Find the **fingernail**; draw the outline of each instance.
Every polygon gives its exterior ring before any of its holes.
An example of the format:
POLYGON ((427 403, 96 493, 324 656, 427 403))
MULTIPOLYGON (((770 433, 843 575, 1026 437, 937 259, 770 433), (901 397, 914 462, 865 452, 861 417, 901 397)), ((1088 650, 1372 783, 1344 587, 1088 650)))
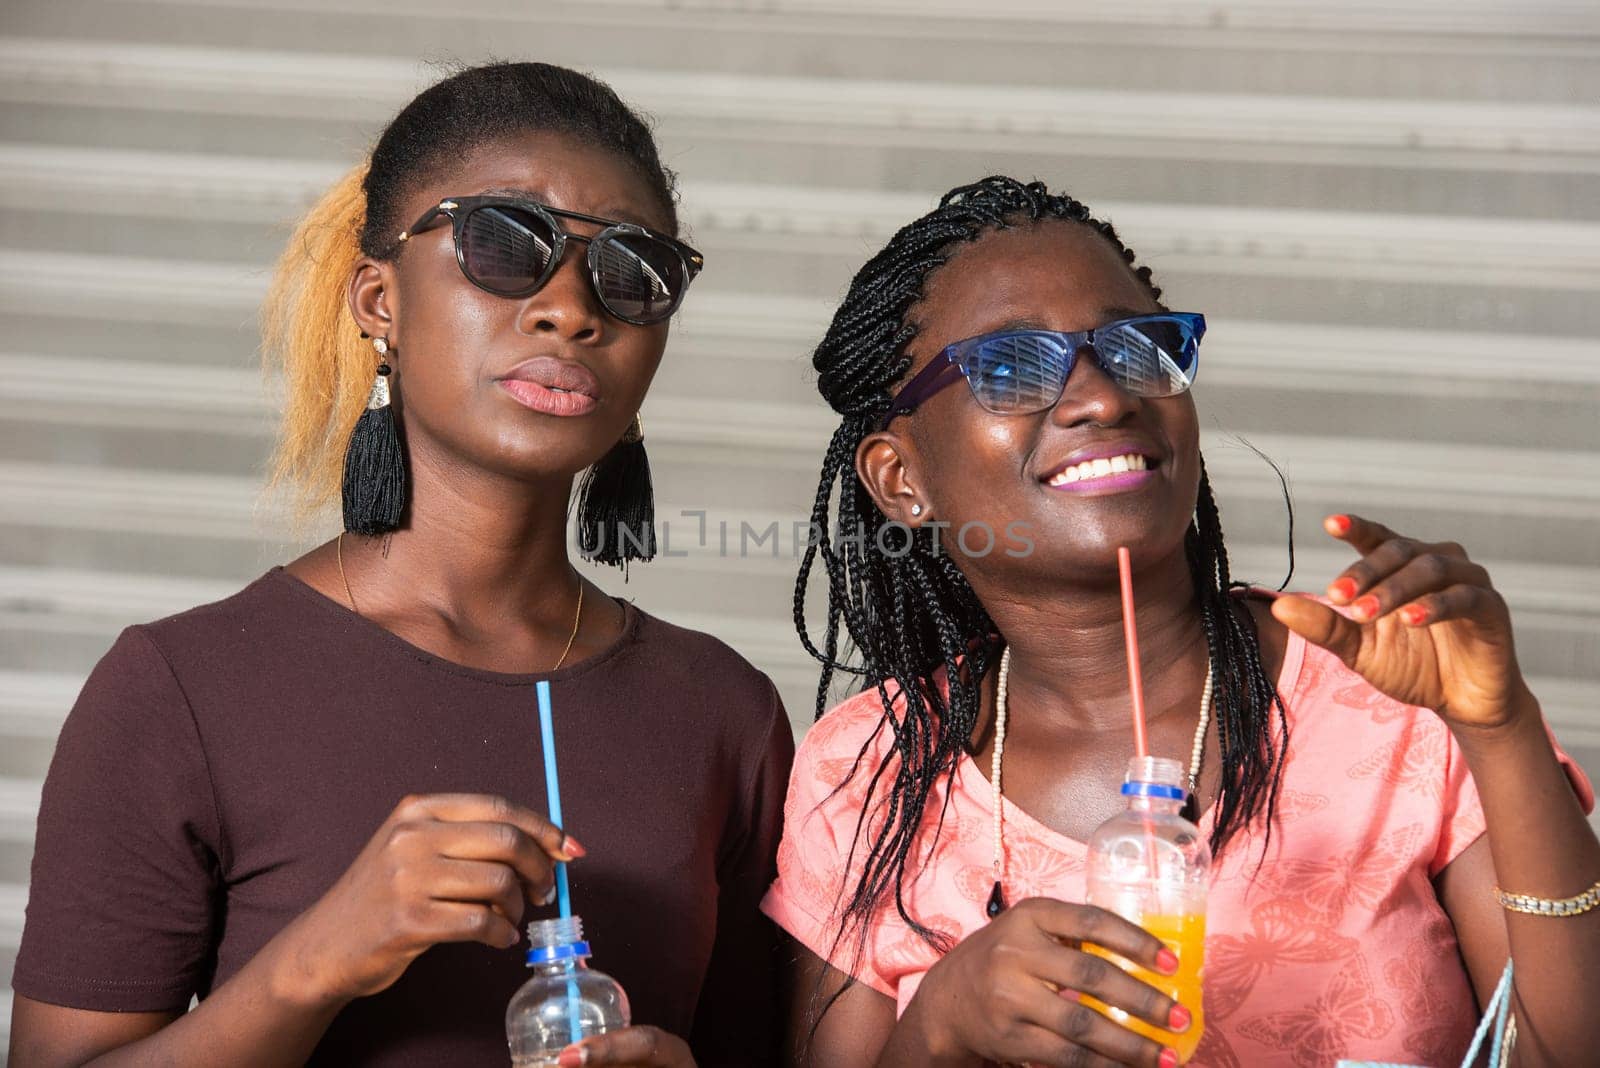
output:
POLYGON ((1169 1030, 1176 1032, 1184 1031, 1189 1027, 1192 1021, 1191 1013, 1182 1004, 1175 1004, 1169 1014, 1169 1030))
POLYGON ((557 897, 557 888, 555 884, 552 884, 540 901, 540 906, 547 906, 553 903, 557 897))
POLYGON ((1345 577, 1334 582, 1327 588, 1330 598, 1341 601, 1347 601, 1354 597, 1358 588, 1358 584, 1353 578, 1345 577))
POLYGON ((1341 535, 1347 533, 1350 529, 1352 524, 1349 516, 1340 514, 1331 516, 1327 518, 1326 525, 1332 533, 1341 535))
POLYGON ((586 1047, 578 1046, 572 1046, 562 1051, 558 1058, 558 1064, 563 1068, 578 1068, 588 1062, 589 1052, 586 1047))
POLYGON ((1403 607, 1399 613, 1405 622, 1412 625, 1418 625, 1424 622, 1428 617, 1428 610, 1420 605, 1412 604, 1403 607))
POLYGON ((1169 948, 1163 947, 1156 955, 1157 964, 1159 969, 1166 974, 1173 974, 1179 969, 1179 957, 1169 948))
POLYGON ((1179 1061, 1179 1055, 1176 1050, 1169 1048, 1164 1048, 1159 1060, 1160 1068, 1177 1068, 1179 1061))
POLYGON ((1363 597, 1352 605, 1352 609, 1356 614, 1367 617, 1375 616, 1379 610, 1379 602, 1375 595, 1370 594, 1363 597))
POLYGON ((580 858, 586 856, 587 851, 578 840, 568 834, 563 840, 562 845, 563 851, 573 858, 580 858))

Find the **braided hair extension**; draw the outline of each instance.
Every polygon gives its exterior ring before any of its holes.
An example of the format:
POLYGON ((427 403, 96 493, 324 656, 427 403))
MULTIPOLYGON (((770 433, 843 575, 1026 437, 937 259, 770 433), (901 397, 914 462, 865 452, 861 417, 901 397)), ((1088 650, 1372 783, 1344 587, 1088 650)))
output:
MULTIPOLYGON (((1055 219, 1089 227, 1106 239, 1157 301, 1161 291, 1113 229, 1070 196, 1051 194, 1043 184, 996 176, 948 192, 933 211, 902 228, 858 272, 813 357, 820 393, 842 417, 825 453, 811 517, 812 536, 800 563, 793 617, 803 645, 821 664, 815 714, 821 718, 836 672, 859 675, 881 695, 885 719, 859 751, 849 778, 858 773, 871 747, 887 730, 893 743, 871 774, 845 870, 853 871, 857 852, 864 854, 859 881, 841 891, 844 921, 835 943, 854 927, 861 953, 871 915, 892 897, 899 916, 933 946, 948 948, 949 935, 926 927, 908 912, 903 893, 908 862, 932 848, 916 845, 930 794, 942 775, 950 784, 977 724, 982 684, 999 651, 993 622, 949 553, 937 551, 934 530, 889 523, 855 473, 855 450, 889 410, 892 392, 912 367, 905 347, 917 334, 912 312, 930 276, 961 248, 989 231, 1055 219), (828 610, 820 650, 803 616, 807 588, 819 556, 828 582, 828 610), (840 658, 841 628, 861 659, 858 667, 840 658), (830 531, 830 503, 837 502, 830 531)), ((1284 707, 1262 664, 1258 634, 1247 611, 1230 603, 1231 578, 1216 504, 1202 463, 1195 518, 1186 535, 1186 556, 1213 666, 1223 779, 1211 844, 1216 852, 1264 808, 1270 833, 1287 736, 1284 707), (1271 729, 1274 707, 1282 733, 1275 746, 1271 729)))
MULTIPOLYGON (((1228 591, 1246 589, 1250 584, 1232 580, 1217 505, 1202 461, 1195 516, 1185 536, 1186 556, 1214 674, 1214 707, 1222 774, 1210 844, 1215 854, 1260 811, 1266 812, 1262 859, 1270 840, 1281 770, 1289 740, 1284 703, 1262 662, 1259 638, 1252 615, 1235 602, 1228 591), (1269 725, 1275 708, 1279 729, 1275 746, 1269 725)), ((1290 570, 1292 575, 1292 531, 1290 570)))

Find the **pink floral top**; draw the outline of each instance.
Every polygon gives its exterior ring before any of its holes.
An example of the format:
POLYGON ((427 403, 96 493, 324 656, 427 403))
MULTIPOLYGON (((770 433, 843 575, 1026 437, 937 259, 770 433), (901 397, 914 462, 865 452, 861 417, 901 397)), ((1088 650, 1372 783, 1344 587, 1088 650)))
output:
MULTIPOLYGON (((1278 825, 1263 865, 1258 826, 1231 844, 1217 864, 1209 897, 1204 990, 1207 1029, 1195 1065, 1327 1068, 1340 1058, 1454 1066, 1464 1055, 1479 1013, 1451 924, 1430 881, 1485 830, 1481 805, 1461 753, 1446 725, 1429 710, 1402 705, 1381 695, 1330 654, 1291 634, 1278 685, 1287 707, 1290 743, 1281 786, 1278 825)), ((776 881, 763 902, 764 911, 813 952, 893 999, 902 1012, 938 954, 890 909, 872 924, 858 958, 856 936, 835 943, 844 870, 869 776, 884 752, 887 731, 874 739, 858 773, 834 794, 881 719, 881 697, 871 689, 831 709, 802 740, 792 775, 776 881)), ((925 924, 961 939, 986 923, 984 905, 992 886, 992 807, 989 783, 970 758, 962 757, 944 827, 928 863, 907 889, 907 908, 925 924)), ((1004 799, 1008 899, 1038 896, 1083 901, 1085 846, 1044 826, 1004 799)), ((1586 808, 1593 806, 1593 792, 1583 773, 1558 751, 1586 808)), ((927 809, 937 813, 946 793, 943 779, 927 809)), ((1213 813, 1206 812, 1200 826, 1209 835, 1213 813)))

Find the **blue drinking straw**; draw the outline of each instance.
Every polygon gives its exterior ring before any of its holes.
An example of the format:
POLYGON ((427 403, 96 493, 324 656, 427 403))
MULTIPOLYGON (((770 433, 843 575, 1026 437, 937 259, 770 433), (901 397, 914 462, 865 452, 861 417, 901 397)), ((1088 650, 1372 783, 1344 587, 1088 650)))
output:
MULTIPOLYGON (((536 685, 544 759, 548 809, 551 822, 560 829, 563 825, 553 729, 553 722, 549 682, 541 680, 536 685)), ((554 866, 558 898, 558 914, 563 919, 572 917, 566 862, 557 861, 554 866)), ((582 1038, 577 987, 575 980, 568 979, 567 986, 570 1043, 576 1043, 582 1038)))
MULTIPOLYGON (((549 817, 552 823, 559 828, 563 825, 553 728, 549 681, 538 681, 536 685, 543 748, 549 817)), ((558 913, 561 918, 568 918, 572 915, 566 863, 557 861, 554 867, 558 898, 558 913)))

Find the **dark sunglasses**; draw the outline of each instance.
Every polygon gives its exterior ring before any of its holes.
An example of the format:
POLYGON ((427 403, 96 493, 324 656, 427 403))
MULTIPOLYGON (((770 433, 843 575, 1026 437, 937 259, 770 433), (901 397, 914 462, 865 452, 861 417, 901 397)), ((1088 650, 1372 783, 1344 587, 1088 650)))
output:
POLYGON ((558 268, 569 240, 586 242, 590 284, 606 312, 628 323, 644 325, 665 321, 676 311, 690 282, 703 268, 703 256, 684 242, 645 227, 551 208, 530 200, 501 196, 456 197, 442 201, 397 238, 402 243, 434 225, 440 216, 450 217, 457 261, 466 279, 489 293, 510 298, 527 297, 542 288, 558 268), (602 229, 591 236, 564 231, 557 218, 602 225, 602 229))
POLYGON ((941 390, 964 377, 978 403, 989 412, 1004 415, 1037 413, 1058 404, 1079 354, 1084 352, 1118 387, 1140 397, 1169 397, 1188 391, 1197 371, 1199 342, 1205 331, 1204 316, 1190 313, 1163 313, 1122 319, 1087 331, 1004 330, 951 343, 896 394, 881 425, 909 413, 941 390))

